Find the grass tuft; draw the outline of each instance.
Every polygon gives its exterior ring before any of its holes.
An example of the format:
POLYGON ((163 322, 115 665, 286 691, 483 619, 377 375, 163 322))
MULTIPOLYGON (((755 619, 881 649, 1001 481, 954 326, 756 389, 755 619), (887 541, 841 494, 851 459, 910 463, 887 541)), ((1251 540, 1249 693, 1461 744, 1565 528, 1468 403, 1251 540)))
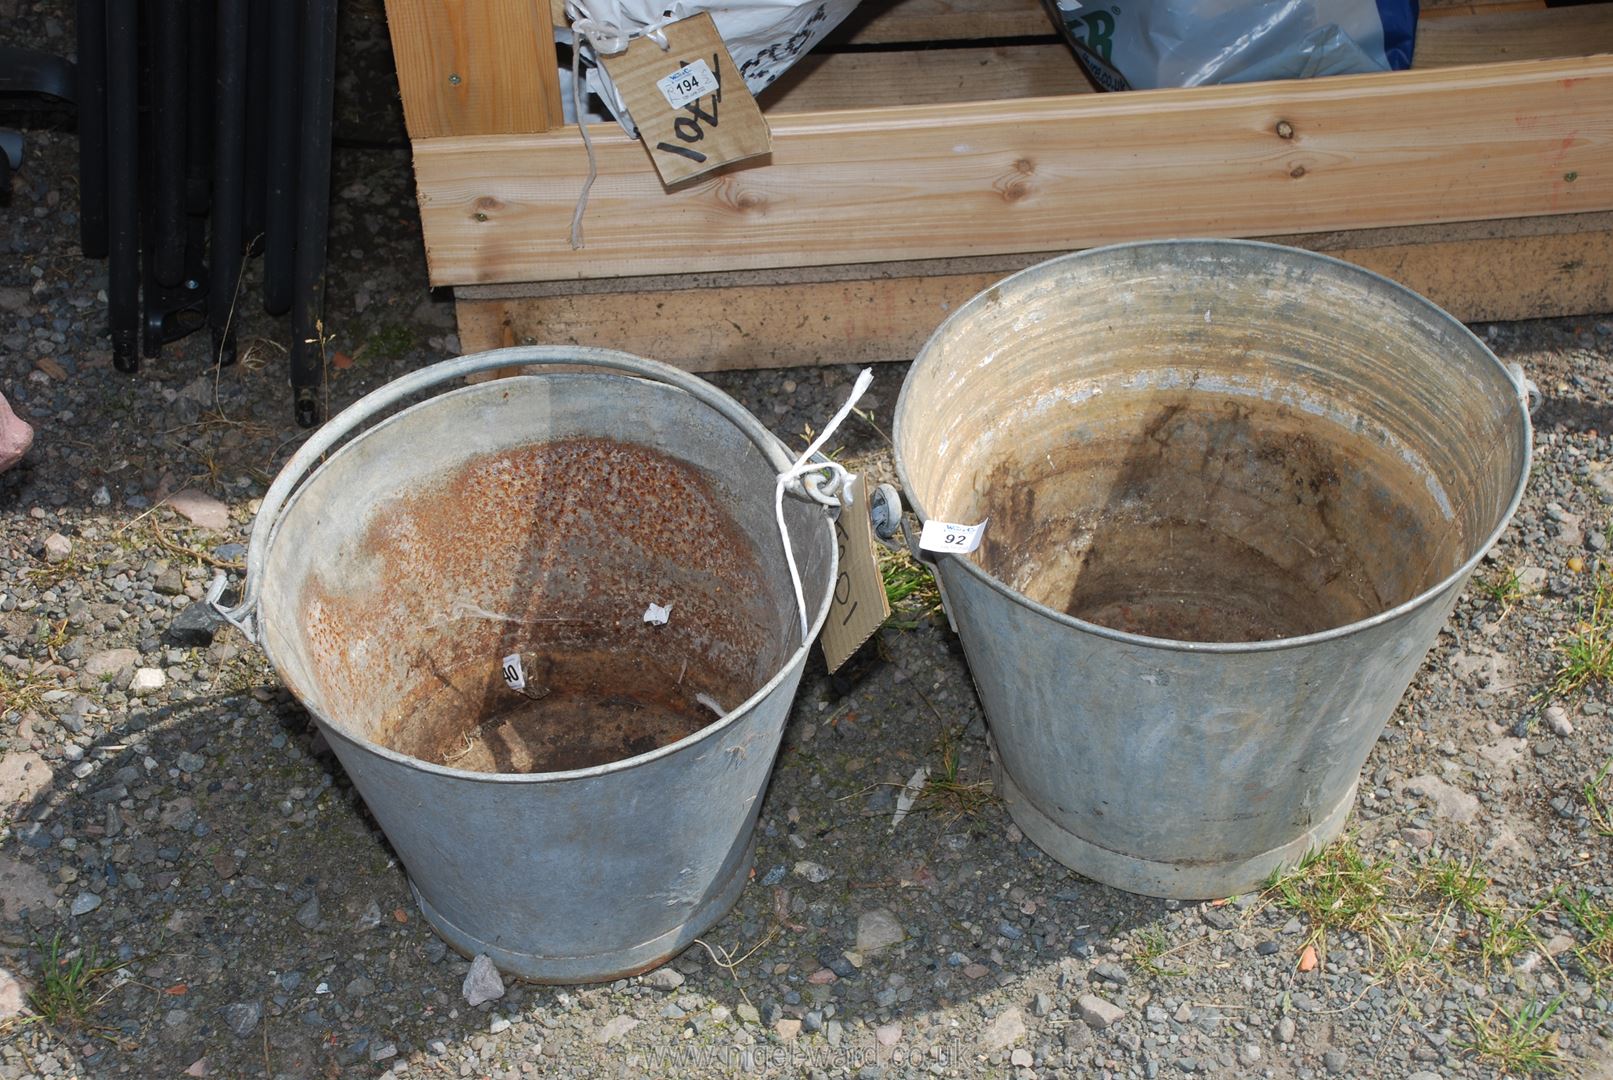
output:
POLYGON ((1613 837, 1613 806, 1609 805, 1613 797, 1613 766, 1613 757, 1610 757, 1584 786, 1582 792, 1587 809, 1587 816, 1596 832, 1605 837, 1613 837))
POLYGON ((1500 608, 1504 617, 1523 595, 1520 575, 1515 568, 1507 568, 1490 579, 1477 581, 1477 589, 1500 608))
POLYGON ((30 1004, 43 1022, 61 1031, 78 1031, 93 1027, 88 1021, 104 999, 105 993, 96 993, 97 984, 104 978, 123 967, 122 963, 104 964, 99 962, 93 946, 69 956, 63 956, 61 937, 58 933, 48 946, 39 946, 43 955, 38 989, 29 994, 30 1004))
POLYGON ((947 726, 942 729, 936 740, 935 749, 940 761, 931 771, 924 788, 917 800, 917 808, 936 813, 947 821, 975 817, 996 799, 989 779, 968 779, 963 770, 961 752, 963 729, 957 726, 947 726))
POLYGON ((1191 938, 1176 946, 1170 946, 1164 932, 1156 927, 1149 927, 1138 931, 1139 944, 1135 956, 1137 966, 1147 974, 1157 977, 1177 977, 1189 974, 1188 969, 1167 967, 1164 962, 1166 958, 1193 943, 1191 938))
POLYGON ((8 717, 21 715, 30 711, 38 711, 43 705, 43 693, 57 685, 53 680, 40 676, 25 675, 0 667, 0 715, 8 717))
POLYGON ((1477 914, 1484 910, 1483 897, 1490 884, 1490 878, 1483 873, 1475 862, 1464 862, 1443 858, 1432 863, 1419 874, 1419 883, 1423 889, 1437 897, 1443 902, 1469 914, 1477 914))
POLYGON ((899 621, 894 614, 892 621, 904 626, 916 626, 918 622, 938 612, 941 608, 939 588, 930 570, 917 562, 908 552, 888 549, 882 546, 877 549, 877 558, 886 596, 893 610, 902 616, 899 621))
POLYGON ((1544 696, 1565 697, 1583 689, 1588 683, 1604 681, 1613 676, 1613 575, 1605 570, 1598 572, 1593 591, 1591 611, 1557 647, 1563 657, 1544 696))
POLYGON ((1282 905, 1305 915, 1312 927, 1312 941, 1323 942, 1326 931, 1349 931, 1359 933, 1376 944, 1385 944, 1393 935, 1386 903, 1389 894, 1391 861, 1369 859, 1349 837, 1310 855, 1291 871, 1275 875, 1267 887, 1282 905))
POLYGON ((1571 1062, 1559 1051, 1557 1032, 1545 1030, 1545 1025, 1560 1007, 1563 1000, 1561 996, 1547 1003, 1532 1002, 1513 1012, 1497 1007, 1482 1019, 1469 1009, 1466 1020, 1473 1032, 1473 1038, 1457 1044, 1463 1049, 1505 1073, 1558 1075, 1568 1072, 1571 1062))
POLYGON ((1564 906, 1573 921, 1586 936, 1586 941, 1575 949, 1575 953, 1589 978, 1599 986, 1613 975, 1613 905, 1598 902, 1582 890, 1574 897, 1564 899, 1564 906))

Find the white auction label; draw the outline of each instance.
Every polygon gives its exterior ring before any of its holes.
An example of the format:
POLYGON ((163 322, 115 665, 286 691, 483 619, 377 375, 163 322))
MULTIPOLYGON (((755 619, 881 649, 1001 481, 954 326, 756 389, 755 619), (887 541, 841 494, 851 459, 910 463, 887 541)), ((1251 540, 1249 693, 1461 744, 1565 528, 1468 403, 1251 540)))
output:
POLYGON ((921 549, 934 552, 965 554, 975 551, 979 547, 988 521, 972 525, 943 522, 932 519, 924 523, 920 540, 921 549))
POLYGON ((719 86, 718 79, 704 59, 695 61, 660 79, 656 85, 673 110, 681 109, 690 103, 717 90, 719 86))
POLYGON ((502 666, 503 678, 510 689, 518 691, 523 690, 526 684, 521 654, 516 653, 503 657, 502 666))

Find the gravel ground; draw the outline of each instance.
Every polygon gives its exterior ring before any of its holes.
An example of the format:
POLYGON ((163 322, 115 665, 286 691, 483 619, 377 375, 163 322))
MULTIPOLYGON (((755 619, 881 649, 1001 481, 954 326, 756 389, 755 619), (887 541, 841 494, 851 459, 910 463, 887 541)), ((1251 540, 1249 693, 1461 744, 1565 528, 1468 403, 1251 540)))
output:
MULTIPOLYGON (((132 379, 112 371, 104 326, 105 268, 78 255, 71 125, 48 114, 29 118, 29 159, 0 215, 0 387, 39 435, 23 466, 0 476, 0 752, 0 1016, 0 1077, 41 1076, 1017 1076, 1490 1076, 1556 1067, 1613 1078, 1613 825, 1588 787, 1613 756, 1605 682, 1544 699, 1571 634, 1603 629, 1594 583, 1613 528, 1613 321, 1600 317, 1476 327, 1502 357, 1522 362, 1542 388, 1534 473, 1523 509, 1466 594, 1369 760, 1349 838, 1283 887, 1217 904, 1182 904, 1122 894, 1069 873, 1022 838, 989 790, 983 718, 955 638, 915 597, 850 676, 807 670, 762 814, 755 878, 732 913, 665 969, 603 987, 510 986, 474 1007, 462 992, 471 966, 433 936, 409 898, 404 874, 323 740, 253 647, 194 608, 215 568, 238 566, 258 498, 305 434, 292 425, 282 357, 287 325, 242 302, 243 362, 215 374, 200 336, 171 347, 132 379), (888 830, 898 787, 923 763, 941 776, 894 836, 888 830), (61 1008, 49 1023, 24 1000, 61 1008)), ((379 3, 345 4, 328 327, 331 407, 457 349, 450 303, 428 293, 379 3)), ((716 380, 784 436, 826 419, 851 384, 850 370, 728 373, 716 380)), ((71 5, 0 0, 5 39, 70 48, 71 5)), ((890 456, 870 425, 845 430, 846 459, 887 476, 890 456)), ((905 368, 881 366, 870 405, 886 430, 905 368)))

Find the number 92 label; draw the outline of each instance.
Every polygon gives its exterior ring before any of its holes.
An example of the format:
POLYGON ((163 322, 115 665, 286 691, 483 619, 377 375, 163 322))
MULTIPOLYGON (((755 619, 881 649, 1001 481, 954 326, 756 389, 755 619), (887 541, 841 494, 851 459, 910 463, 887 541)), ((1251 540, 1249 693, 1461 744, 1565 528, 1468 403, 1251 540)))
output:
POLYGON ((974 551, 979 547, 988 522, 986 520, 974 525, 944 522, 932 519, 924 523, 920 539, 920 548, 927 551, 960 554, 966 554, 974 551))

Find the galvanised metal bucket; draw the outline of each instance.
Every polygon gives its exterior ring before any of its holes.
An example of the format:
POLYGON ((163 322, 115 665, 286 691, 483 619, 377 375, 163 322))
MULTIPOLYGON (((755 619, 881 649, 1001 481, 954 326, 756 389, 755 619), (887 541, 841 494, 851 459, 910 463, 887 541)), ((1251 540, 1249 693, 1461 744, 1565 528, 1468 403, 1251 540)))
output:
POLYGON ((988 718, 1000 790, 1018 827, 1052 857, 1097 880, 1131 891, 1186 899, 1244 892, 1339 833, 1353 804, 1360 769, 1477 562, 1517 508, 1529 468, 1531 429, 1518 382, 1468 330, 1435 306, 1385 278, 1324 256, 1260 243, 1210 240, 1145 243, 1092 250, 1031 267, 978 295, 939 327, 911 368, 895 411, 897 471, 919 517, 988 525, 978 552, 937 557, 940 579, 988 718))
POLYGON ((810 643, 825 618, 837 569, 830 499, 803 488, 782 500, 811 628, 805 637, 775 515, 775 477, 792 465, 781 444, 737 403, 703 381, 664 365, 594 348, 514 348, 445 362, 395 381, 335 417, 290 461, 270 489, 253 528, 243 602, 226 614, 264 647, 277 672, 317 721, 406 868, 417 902, 435 930, 462 954, 488 953, 502 970, 545 983, 608 980, 646 969, 679 952, 728 910, 748 879, 760 802, 810 643), (423 391, 479 371, 535 364, 569 368, 461 387, 363 426, 423 391), (513 691, 501 673, 508 655, 520 654, 526 687, 513 691), (645 619, 651 603, 669 609, 664 624, 645 619))

